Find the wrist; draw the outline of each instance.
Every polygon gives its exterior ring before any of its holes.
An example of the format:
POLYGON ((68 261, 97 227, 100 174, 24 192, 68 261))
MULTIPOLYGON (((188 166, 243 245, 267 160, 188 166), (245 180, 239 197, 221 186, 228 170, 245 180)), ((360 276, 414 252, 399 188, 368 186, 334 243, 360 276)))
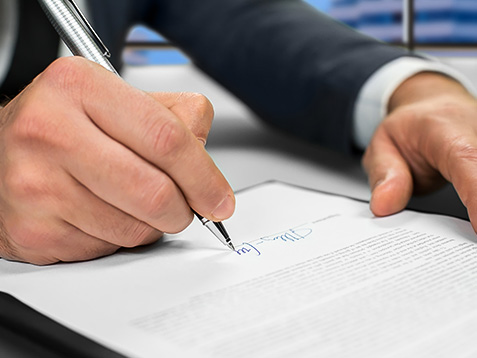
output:
POLYGON ((411 77, 402 83, 394 92, 390 98, 388 105, 388 113, 390 113, 398 107, 414 103, 425 100, 429 98, 445 97, 449 95, 453 95, 468 96, 469 98, 473 98, 471 95, 462 84, 452 78, 442 74, 433 72, 421 72, 411 77))

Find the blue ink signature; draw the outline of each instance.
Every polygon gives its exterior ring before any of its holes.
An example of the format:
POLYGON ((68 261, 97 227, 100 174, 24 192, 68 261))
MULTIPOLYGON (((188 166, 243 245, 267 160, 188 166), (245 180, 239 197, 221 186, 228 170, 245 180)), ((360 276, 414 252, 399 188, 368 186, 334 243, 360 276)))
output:
POLYGON ((267 241, 275 241, 280 240, 286 242, 293 242, 301 240, 305 238, 312 233, 312 229, 310 228, 300 228, 296 229, 291 229, 282 233, 276 234, 269 236, 260 238, 262 239, 260 240, 267 241))
POLYGON ((251 252, 257 254, 255 255, 260 256, 261 254, 261 252, 253 245, 249 243, 243 243, 242 247, 236 250, 236 253, 239 255, 243 255, 251 253, 251 252))
POLYGON ((259 257, 261 254, 260 250, 256 247, 259 245, 274 242, 278 242, 293 243, 304 239, 311 234, 313 230, 310 228, 293 228, 286 231, 268 236, 263 237, 257 240, 253 241, 249 243, 243 243, 241 247, 236 250, 236 253, 241 256, 249 254, 254 254, 259 257))

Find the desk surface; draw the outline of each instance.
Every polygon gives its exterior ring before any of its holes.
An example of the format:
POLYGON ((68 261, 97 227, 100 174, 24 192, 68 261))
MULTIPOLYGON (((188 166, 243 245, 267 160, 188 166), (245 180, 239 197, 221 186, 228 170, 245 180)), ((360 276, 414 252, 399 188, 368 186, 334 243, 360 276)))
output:
MULTIPOLYGON (((268 180, 280 180, 290 183, 361 199, 368 200, 370 195, 366 176, 360 165, 359 158, 350 158, 299 140, 273 130, 265 125, 241 103, 219 85, 190 65, 169 66, 128 67, 124 70, 123 77, 134 86, 150 91, 189 91, 202 93, 208 97, 214 105, 216 116, 208 141, 207 149, 234 189, 238 190, 268 180)), ((413 198, 409 206, 414 209, 445 214, 467 218, 466 211, 451 186, 447 186, 438 192, 425 197, 413 198)))

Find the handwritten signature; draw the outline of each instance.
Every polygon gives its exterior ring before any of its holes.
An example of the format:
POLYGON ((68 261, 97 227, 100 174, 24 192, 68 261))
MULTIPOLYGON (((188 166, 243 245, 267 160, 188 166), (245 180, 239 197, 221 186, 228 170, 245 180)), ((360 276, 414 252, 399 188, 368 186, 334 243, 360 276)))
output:
POLYGON ((260 256, 261 252, 256 246, 274 242, 278 242, 293 243, 304 239, 310 235, 314 231, 310 228, 304 227, 299 228, 293 228, 286 231, 275 234, 268 236, 263 237, 257 240, 253 241, 249 243, 243 243, 241 247, 236 250, 236 253, 241 256, 249 254, 260 256))

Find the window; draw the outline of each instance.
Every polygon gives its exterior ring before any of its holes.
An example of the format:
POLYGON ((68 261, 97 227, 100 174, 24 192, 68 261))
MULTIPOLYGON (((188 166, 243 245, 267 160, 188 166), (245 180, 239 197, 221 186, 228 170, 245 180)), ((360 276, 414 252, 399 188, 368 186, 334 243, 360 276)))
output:
POLYGON ((414 36, 413 40, 416 44, 427 45, 431 44, 448 45, 458 44, 463 45, 470 44, 477 45, 477 1, 473 0, 343 0, 328 0, 329 14, 334 17, 364 32, 383 40, 395 43, 404 43, 406 35, 403 26, 407 25, 405 13, 403 16, 403 8, 410 6, 413 11, 409 18, 414 20, 414 36))
POLYGON ((328 0, 329 6, 327 13, 331 16, 362 32, 370 35, 381 40, 393 43, 403 43, 403 4, 402 0, 328 0))
POLYGON ((136 27, 129 33, 127 41, 128 45, 123 54, 124 61, 129 65, 146 65, 151 64, 176 65, 185 64, 189 62, 188 58, 178 50, 168 43, 165 39, 155 32, 143 26, 136 27))

